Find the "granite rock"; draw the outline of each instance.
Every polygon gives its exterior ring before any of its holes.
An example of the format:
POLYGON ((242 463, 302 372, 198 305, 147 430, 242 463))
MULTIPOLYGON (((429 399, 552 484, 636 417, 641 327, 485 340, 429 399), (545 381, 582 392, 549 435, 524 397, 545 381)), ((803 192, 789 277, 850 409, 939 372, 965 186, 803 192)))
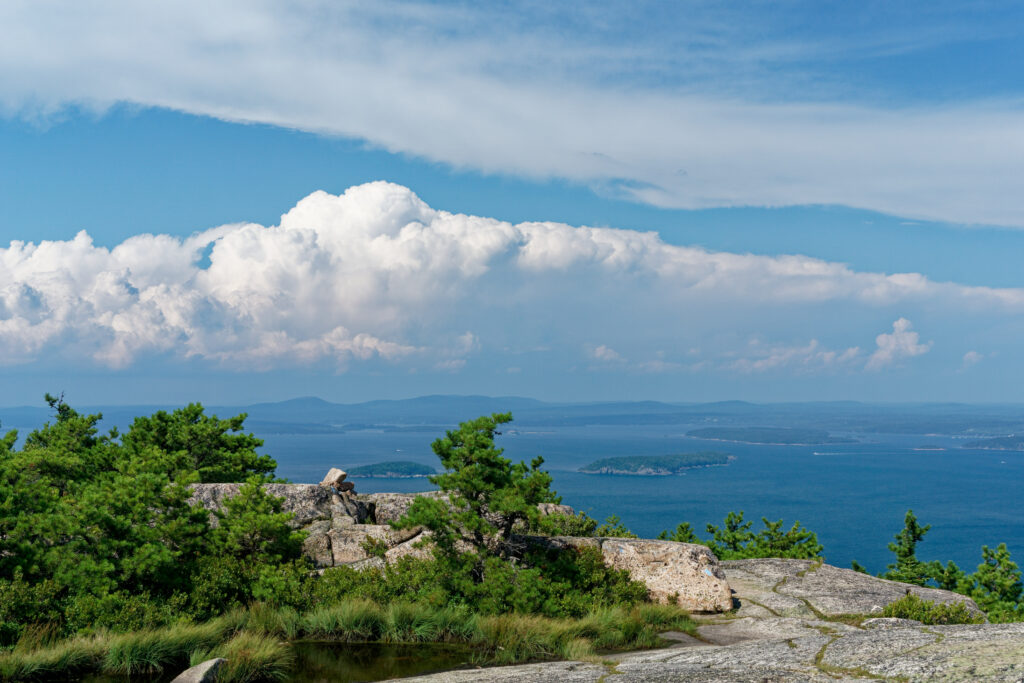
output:
MULTIPOLYGON (((1024 623, 926 626, 912 620, 879 618, 831 620, 831 616, 848 615, 858 608, 872 609, 878 601, 916 591, 918 587, 881 580, 813 562, 793 560, 740 560, 720 563, 741 607, 729 615, 699 617, 698 638, 681 637, 668 647, 649 651, 602 656, 602 665, 562 662, 445 673, 408 680, 460 683, 479 681, 573 681, 630 683, 672 681, 723 682, 818 682, 875 679, 916 682, 941 681, 952 683, 988 681, 1020 683, 1024 678, 1024 623), (766 593, 787 598, 770 604, 788 609, 796 603, 804 605, 799 614, 779 615, 751 602, 751 594, 765 600, 766 593)), ((927 600, 957 600, 976 608, 967 598, 939 591, 922 594, 927 600)))
MULTIPOLYGON (((832 617, 844 614, 879 614, 885 605, 912 593, 925 600, 941 603, 962 602, 975 614, 981 614, 980 610, 970 598, 947 591, 899 583, 809 560, 771 559, 750 559, 721 562, 733 589, 746 598, 745 602, 764 608, 779 616, 811 617, 821 615, 832 617)), ((744 614, 742 604, 739 613, 744 614)))
POLYGON ((217 658, 205 661, 184 671, 173 679, 170 683, 213 683, 217 680, 220 667, 227 661, 222 658, 217 658))
POLYGON ((347 476, 347 473, 338 468, 331 468, 320 483, 320 486, 331 488, 338 488, 343 483, 347 476))

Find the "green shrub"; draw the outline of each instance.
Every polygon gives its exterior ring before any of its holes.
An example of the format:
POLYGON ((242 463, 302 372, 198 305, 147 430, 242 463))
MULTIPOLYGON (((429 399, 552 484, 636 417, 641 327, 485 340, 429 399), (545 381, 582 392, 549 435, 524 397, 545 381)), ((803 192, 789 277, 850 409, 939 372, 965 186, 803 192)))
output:
POLYGON ((62 591, 55 582, 48 580, 31 583, 24 580, 20 570, 16 570, 12 581, 0 580, 0 649, 11 646, 21 638, 26 628, 33 623, 54 624, 62 621, 63 608, 62 591))
POLYGON ((639 538, 636 534, 630 531, 621 521, 617 515, 611 515, 599 526, 595 529, 593 535, 599 537, 635 538, 639 538))
POLYGON ((908 593, 906 596, 885 606, 882 613, 883 617, 894 617, 915 620, 927 625, 966 624, 984 623, 985 619, 982 615, 974 613, 964 602, 946 603, 938 603, 927 601, 912 593, 908 593))
POLYGON ((592 537, 599 523, 582 511, 575 514, 556 513, 542 516, 529 531, 533 532, 551 536, 592 537))

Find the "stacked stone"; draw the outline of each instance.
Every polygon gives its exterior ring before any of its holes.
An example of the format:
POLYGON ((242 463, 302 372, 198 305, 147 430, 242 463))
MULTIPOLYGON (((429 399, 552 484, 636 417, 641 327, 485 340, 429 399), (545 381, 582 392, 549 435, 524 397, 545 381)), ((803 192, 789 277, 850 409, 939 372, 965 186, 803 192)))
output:
POLYGON ((337 521, 344 525, 352 524, 363 521, 368 517, 372 517, 372 511, 366 509, 366 504, 359 501, 355 489, 354 482, 346 481, 347 473, 339 468, 331 468, 319 485, 331 490, 331 503, 332 519, 337 521))

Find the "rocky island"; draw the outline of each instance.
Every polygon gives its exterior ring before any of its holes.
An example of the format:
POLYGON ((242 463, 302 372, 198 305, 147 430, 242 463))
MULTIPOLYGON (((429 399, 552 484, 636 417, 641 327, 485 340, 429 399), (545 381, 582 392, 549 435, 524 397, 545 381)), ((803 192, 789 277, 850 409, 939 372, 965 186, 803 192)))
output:
POLYGON ((595 461, 579 469, 580 472, 592 474, 662 476, 683 474, 687 469, 726 465, 735 457, 727 453, 707 451, 694 453, 657 456, 631 456, 606 458, 595 461))

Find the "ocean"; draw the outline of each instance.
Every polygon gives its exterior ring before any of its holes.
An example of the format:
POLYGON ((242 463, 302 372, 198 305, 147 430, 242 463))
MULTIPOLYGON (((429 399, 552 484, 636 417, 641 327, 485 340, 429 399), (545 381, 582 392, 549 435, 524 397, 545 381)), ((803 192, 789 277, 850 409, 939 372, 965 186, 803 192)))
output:
MULTIPOLYGON (((817 534, 828 563, 847 568, 854 558, 873 572, 881 572, 894 557, 886 546, 902 527, 905 511, 912 508, 920 521, 932 527, 917 550, 921 560, 951 560, 971 572, 981 560, 981 546, 1006 543, 1018 564, 1024 565, 1024 453, 961 449, 962 439, 940 436, 832 434, 857 438, 859 443, 813 446, 758 445, 701 440, 684 436, 690 425, 661 426, 513 427, 497 439, 506 456, 519 461, 542 455, 563 502, 600 520, 614 513, 635 533, 648 538, 688 520, 701 536, 707 522, 720 524, 728 511, 741 510, 761 528, 760 518, 783 519, 788 527, 796 520, 817 534), (659 477, 581 474, 577 468, 603 457, 691 452, 705 450, 725 451, 736 457, 729 465, 688 470, 684 475, 659 477), (944 447, 942 451, 913 450, 926 444, 944 447)), ((266 452, 277 458, 279 475, 295 482, 318 482, 330 466, 345 468, 389 460, 408 460, 438 467, 429 445, 440 433, 366 430, 330 435, 264 435, 266 452)), ((416 491, 432 487, 425 479, 353 479, 357 492, 416 491)))

